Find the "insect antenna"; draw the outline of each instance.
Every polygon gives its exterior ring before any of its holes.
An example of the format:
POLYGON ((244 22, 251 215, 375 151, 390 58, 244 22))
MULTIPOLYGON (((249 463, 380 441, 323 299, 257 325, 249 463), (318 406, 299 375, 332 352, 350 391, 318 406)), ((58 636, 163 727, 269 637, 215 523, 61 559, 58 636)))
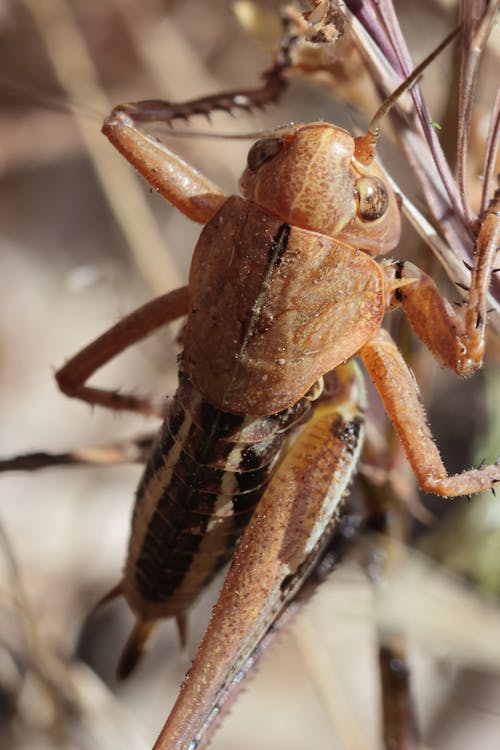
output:
POLYGON ((10 99, 24 103, 29 102, 30 106, 35 105, 51 111, 66 114, 76 114, 97 122, 102 122, 104 112, 80 100, 75 96, 64 94, 46 89, 42 89, 34 83, 16 81, 0 75, 0 92, 3 98, 10 99))
POLYGON ((460 31, 461 27, 459 26, 448 35, 413 71, 386 99, 381 105, 371 120, 366 135, 355 138, 355 157, 362 165, 368 165, 374 160, 376 149, 376 143, 381 131, 381 124, 383 120, 398 100, 401 95, 412 87, 418 80, 426 68, 457 35, 460 31))

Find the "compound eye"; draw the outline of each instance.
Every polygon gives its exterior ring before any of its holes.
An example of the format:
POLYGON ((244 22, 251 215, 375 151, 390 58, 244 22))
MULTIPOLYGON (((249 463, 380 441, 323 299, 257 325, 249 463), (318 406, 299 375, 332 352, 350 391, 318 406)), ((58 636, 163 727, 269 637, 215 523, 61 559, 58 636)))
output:
POLYGON ((382 181, 376 177, 361 177, 356 184, 356 192, 358 207, 358 212, 361 219, 365 221, 373 221, 382 217, 387 210, 389 203, 389 195, 387 189, 382 181))
POLYGON ((254 144, 248 152, 247 161, 248 169, 253 172, 257 171, 262 164, 275 156, 282 149, 283 141, 281 138, 273 137, 271 138, 261 139, 254 144))

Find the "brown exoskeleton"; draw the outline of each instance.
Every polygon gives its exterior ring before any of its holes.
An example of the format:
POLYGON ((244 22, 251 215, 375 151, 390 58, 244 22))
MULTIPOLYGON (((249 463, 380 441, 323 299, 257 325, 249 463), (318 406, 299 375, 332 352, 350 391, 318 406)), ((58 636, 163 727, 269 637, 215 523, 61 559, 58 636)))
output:
POLYGON ((481 365, 486 315, 485 296, 498 240, 498 200, 492 204, 477 243, 472 286, 464 322, 441 297, 432 280, 409 263, 373 259, 398 245, 400 229, 397 201, 374 157, 378 121, 359 139, 326 122, 288 126, 257 142, 249 152, 248 165, 240 184, 243 197, 226 197, 216 186, 136 126, 147 108, 143 104, 117 107, 105 122, 104 133, 149 182, 188 217, 205 225, 192 264, 189 285, 144 305, 72 359, 56 376, 63 392, 91 403, 146 413, 156 413, 147 400, 85 386, 86 380, 115 354, 176 317, 188 314, 178 390, 139 487, 125 574, 116 592, 123 593, 138 618, 119 669, 123 677, 131 670, 151 629, 160 617, 176 616, 182 631, 185 613, 200 589, 226 559, 252 514, 200 650, 157 747, 193 748, 266 632, 314 566, 332 530, 361 446, 364 397, 356 366, 346 361, 359 354, 379 391, 422 488, 446 497, 476 492, 500 481, 500 466, 492 465, 448 477, 428 428, 415 382, 390 336, 380 327, 385 311, 402 305, 417 333, 439 360, 459 374, 470 374, 481 365), (282 456, 281 445, 288 430, 309 417, 291 448, 282 456))
POLYGON ((139 487, 125 575, 117 591, 124 594, 139 619, 118 670, 123 677, 132 668, 152 627, 161 616, 176 616, 182 629, 185 613, 197 593, 227 557, 267 483, 267 487, 239 548, 199 653, 157 747, 186 748, 197 737, 273 621, 303 581, 328 539, 359 452, 362 429, 363 391, 352 364, 342 364, 358 353, 379 391, 422 488, 446 497, 475 493, 500 481, 500 466, 492 465, 448 477, 427 425, 415 381, 390 336, 380 326, 386 310, 402 306, 419 336, 441 362, 461 375, 469 375, 481 365, 486 315, 485 295, 498 241, 498 202, 491 207, 477 244, 472 286, 464 321, 440 295, 433 281, 415 267, 400 261, 375 262, 374 257, 391 251, 399 242, 400 226, 396 197, 373 158, 380 114, 364 137, 354 138, 344 130, 324 122, 285 127, 256 143, 249 152, 248 166, 240 182, 243 197, 226 197, 218 188, 163 145, 136 127, 136 121, 150 118, 151 104, 117 106, 104 124, 104 133, 153 186, 188 217, 205 224, 192 261, 189 286, 146 304, 72 359, 57 375, 59 386, 69 395, 114 408, 151 413, 151 405, 143 399, 86 387, 87 377, 118 352, 179 315, 188 315, 181 366, 181 383, 139 487), (289 427, 304 419, 321 392, 321 378, 335 368, 336 375, 276 471, 281 442, 289 427))

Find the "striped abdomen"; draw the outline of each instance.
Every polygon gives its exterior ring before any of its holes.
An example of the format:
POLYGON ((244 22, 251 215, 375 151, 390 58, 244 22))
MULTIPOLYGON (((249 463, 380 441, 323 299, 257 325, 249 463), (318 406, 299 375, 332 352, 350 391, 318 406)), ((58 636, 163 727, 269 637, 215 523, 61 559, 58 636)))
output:
POLYGON ((249 520, 279 455, 286 432, 305 415, 309 406, 309 399, 302 399, 295 405, 277 414, 266 417, 239 416, 218 410, 206 402, 185 376, 181 374, 180 385, 174 397, 170 412, 161 429, 139 486, 132 522, 132 530, 122 591, 141 622, 172 616, 181 619, 201 589, 231 555, 235 544, 249 520))

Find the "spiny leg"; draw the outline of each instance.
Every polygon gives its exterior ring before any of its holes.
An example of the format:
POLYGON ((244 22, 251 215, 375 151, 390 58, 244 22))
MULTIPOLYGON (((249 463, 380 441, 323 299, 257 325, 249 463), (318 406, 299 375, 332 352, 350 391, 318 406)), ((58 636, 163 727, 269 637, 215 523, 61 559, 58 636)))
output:
POLYGON ((11 458, 0 460, 0 472, 15 471, 35 471, 51 467, 72 466, 99 466, 108 467, 125 464, 144 463, 149 455, 155 435, 144 435, 136 438, 114 442, 106 445, 84 447, 71 452, 57 453, 38 452, 19 455, 11 458))
POLYGON ((287 80, 284 73, 293 67, 290 57, 290 50, 296 39, 294 35, 285 34, 273 65, 263 73, 264 84, 258 88, 219 93, 180 103, 176 103, 159 100, 148 100, 117 105, 105 121, 103 127, 103 132, 111 142, 138 171, 154 189, 159 191, 165 198, 189 218, 200 223, 207 223, 218 211, 226 197, 220 188, 155 138, 140 129, 140 123, 163 122, 169 125, 176 119, 186 120, 196 115, 205 115, 208 119, 213 111, 223 111, 232 113, 233 109, 251 110, 259 109, 277 100, 287 85, 287 80))
POLYGON ((153 404, 150 399, 133 395, 123 394, 110 390, 85 386, 87 379, 101 367, 127 348, 141 340, 160 327, 188 313, 189 298, 187 287, 183 287, 148 302, 124 318, 69 360, 56 374, 56 380, 62 392, 71 397, 77 398, 93 405, 100 405, 116 410, 127 410, 155 416, 164 417, 164 409, 153 404))
POLYGON ((485 334, 487 315, 487 294, 500 242, 500 189, 498 189, 485 213, 475 245, 470 290, 463 317, 443 298, 432 280, 413 264, 396 261, 382 264, 387 277, 391 279, 391 285, 395 286, 398 279, 414 282, 393 290, 390 302, 393 307, 402 305, 418 336, 438 360, 459 375, 469 376, 481 367, 485 344, 485 334))
POLYGON ((450 477, 443 464, 438 450, 427 422, 416 382, 394 342, 386 331, 381 329, 372 340, 362 348, 360 352, 363 362, 381 397, 387 412, 397 431, 420 487, 427 492, 447 497, 467 495, 494 487, 500 480, 500 465, 495 464, 464 472, 450 477))
POLYGON ((188 121, 192 116, 201 115, 210 118, 211 112, 220 111, 232 114, 233 110, 238 109, 248 112, 257 109, 261 109, 267 105, 276 102, 288 84, 285 72, 293 67, 290 52, 297 39, 293 34, 285 33, 280 42, 280 46, 273 65, 262 73, 263 84, 259 87, 250 89, 242 89, 214 94, 183 102, 172 102, 161 100, 146 100, 118 105, 113 112, 124 111, 135 123, 144 122, 163 122, 169 125, 175 120, 188 121))

